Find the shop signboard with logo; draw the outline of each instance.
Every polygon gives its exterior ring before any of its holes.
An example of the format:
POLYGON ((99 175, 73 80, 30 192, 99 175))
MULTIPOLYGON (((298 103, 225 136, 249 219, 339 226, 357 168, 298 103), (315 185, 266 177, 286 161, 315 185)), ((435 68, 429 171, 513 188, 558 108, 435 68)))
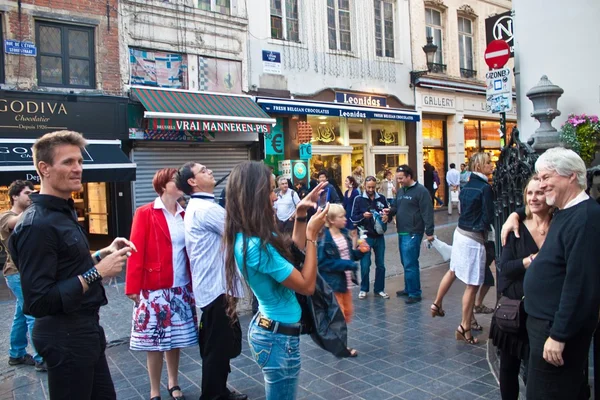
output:
POLYGON ((359 94, 344 92, 335 92, 335 99, 336 103, 340 103, 352 105, 356 105, 370 107, 387 107, 387 98, 384 96, 378 96, 366 94, 359 94))
POLYGON ((514 57, 514 44, 513 31, 514 27, 513 25, 514 21, 512 15, 512 11, 507 11, 507 12, 490 17, 485 20, 486 36, 486 43, 488 44, 494 40, 503 40, 510 46, 510 57, 514 57))
POLYGON ((86 138, 91 139, 97 138, 102 139, 110 138, 127 139, 127 125, 126 115, 127 99, 114 97, 99 96, 57 95, 2 91, 0 95, 0 137, 15 138, 37 138, 48 132, 66 129, 84 133, 86 138))
POLYGON ((268 156, 279 156, 284 154, 284 141, 283 122, 283 118, 276 118, 277 122, 270 133, 264 133, 265 153, 268 156))

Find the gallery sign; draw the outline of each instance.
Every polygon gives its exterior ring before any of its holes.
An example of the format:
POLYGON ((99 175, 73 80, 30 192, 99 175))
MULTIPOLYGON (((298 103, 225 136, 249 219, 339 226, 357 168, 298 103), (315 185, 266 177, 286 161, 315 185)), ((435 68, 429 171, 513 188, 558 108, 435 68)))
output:
POLYGON ((387 107, 387 98, 384 96, 377 96, 366 94, 359 94, 343 92, 335 92, 335 101, 338 103, 342 103, 346 104, 363 106, 370 107, 387 107))
POLYGON ((149 119, 149 129, 157 130, 180 131, 220 132, 232 132, 267 133, 271 131, 271 126, 267 124, 248 123, 236 122, 221 122, 213 121, 191 120, 167 119, 149 119))
POLYGON ((434 108, 438 108, 455 109, 455 98, 446 96, 438 96, 423 94, 422 97, 422 102, 423 106, 434 108))

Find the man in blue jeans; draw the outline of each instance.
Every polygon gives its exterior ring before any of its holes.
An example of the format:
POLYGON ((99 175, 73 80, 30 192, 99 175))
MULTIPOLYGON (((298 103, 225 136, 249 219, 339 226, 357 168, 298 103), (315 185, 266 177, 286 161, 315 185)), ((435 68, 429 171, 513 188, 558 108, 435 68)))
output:
POLYGON ((27 181, 18 180, 9 185, 8 194, 12 208, 9 210, 0 214, 0 239, 6 251, 7 258, 3 271, 7 285, 12 292, 16 299, 15 312, 10 335, 10 339, 9 358, 8 363, 12 366, 21 364, 35 366, 36 371, 45 372, 46 367, 42 359, 37 353, 33 347, 33 341, 31 344, 35 354, 32 356, 26 352, 28 344, 28 332, 31 340, 34 323, 34 317, 23 314, 23 297, 20 278, 20 275, 8 252, 8 241, 13 229, 17 222, 21 213, 32 203, 29 197, 34 188, 31 182, 27 181))
MULTIPOLYGON (((376 192, 376 178, 372 176, 368 176, 365 180, 365 190, 363 194, 355 198, 352 210, 351 220, 358 228, 364 230, 367 236, 366 240, 370 247, 375 252, 375 259, 376 269, 375 274, 374 293, 378 296, 385 299, 389 299, 389 295, 384 291, 385 279, 385 267, 384 263, 385 249, 385 240, 383 232, 377 232, 375 224, 376 212, 380 215, 381 223, 387 224, 388 218, 389 206, 386 199, 383 195, 376 192)), ((364 300, 369 290, 369 275, 371 263, 371 256, 369 250, 369 254, 362 257, 360 262, 361 268, 361 286, 358 298, 364 300)))
POLYGON ((421 244, 424 233, 428 240, 433 242, 434 224, 432 200, 429 191, 415 180, 414 171, 407 165, 402 165, 397 168, 396 177, 398 182, 402 187, 397 191, 395 204, 389 211, 390 218, 396 215, 396 222, 399 241, 399 249, 401 260, 404 270, 405 289, 396 292, 399 297, 405 296, 407 304, 417 303, 421 301, 420 269, 419 260, 421 244))

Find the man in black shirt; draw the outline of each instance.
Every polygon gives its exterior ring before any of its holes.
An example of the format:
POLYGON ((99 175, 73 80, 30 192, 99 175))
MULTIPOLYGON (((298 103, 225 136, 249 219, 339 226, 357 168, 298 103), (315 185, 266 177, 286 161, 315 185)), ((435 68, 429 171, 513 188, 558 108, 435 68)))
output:
POLYGON ((108 303, 100 280, 105 277, 112 277, 120 273, 130 251, 136 248, 124 238, 116 238, 109 247, 98 251, 91 257, 86 234, 78 223, 71 196, 72 192, 81 190, 82 166, 82 151, 87 143, 79 133, 68 131, 59 131, 47 134, 37 140, 33 147, 34 164, 41 179, 40 194, 30 195, 33 204, 25 211, 15 227, 9 243, 10 253, 20 273, 24 302, 24 312, 35 317, 36 321, 32 338, 37 350, 47 363, 50 399, 117 399, 104 352, 106 345, 105 334, 99 323, 99 307, 108 303))
MULTIPOLYGON (((525 308, 528 315, 527 327, 530 344, 530 354, 526 396, 528 400, 577 399, 587 399, 587 383, 584 378, 584 370, 593 333, 598 323, 600 306, 600 262, 596 248, 600 242, 600 206, 585 193, 586 183, 586 166, 577 153, 563 148, 553 148, 542 154, 535 164, 540 182, 540 188, 546 193, 546 202, 558 209, 554 215, 543 246, 530 264, 524 280, 525 308)), ((504 225, 514 225, 515 215, 504 225)), ((503 226, 503 238, 509 229, 503 226)))

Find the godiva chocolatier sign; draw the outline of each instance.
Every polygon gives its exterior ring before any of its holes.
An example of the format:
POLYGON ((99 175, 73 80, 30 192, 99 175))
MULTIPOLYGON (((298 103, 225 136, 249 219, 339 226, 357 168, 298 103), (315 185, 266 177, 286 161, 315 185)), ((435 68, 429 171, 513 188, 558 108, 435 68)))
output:
POLYGON ((88 138, 127 138, 127 124, 126 115, 127 99, 118 97, 98 96, 41 94, 30 92, 24 92, 0 91, 0 137, 21 138, 29 138, 38 137, 48 132, 67 129, 81 132, 88 138))

